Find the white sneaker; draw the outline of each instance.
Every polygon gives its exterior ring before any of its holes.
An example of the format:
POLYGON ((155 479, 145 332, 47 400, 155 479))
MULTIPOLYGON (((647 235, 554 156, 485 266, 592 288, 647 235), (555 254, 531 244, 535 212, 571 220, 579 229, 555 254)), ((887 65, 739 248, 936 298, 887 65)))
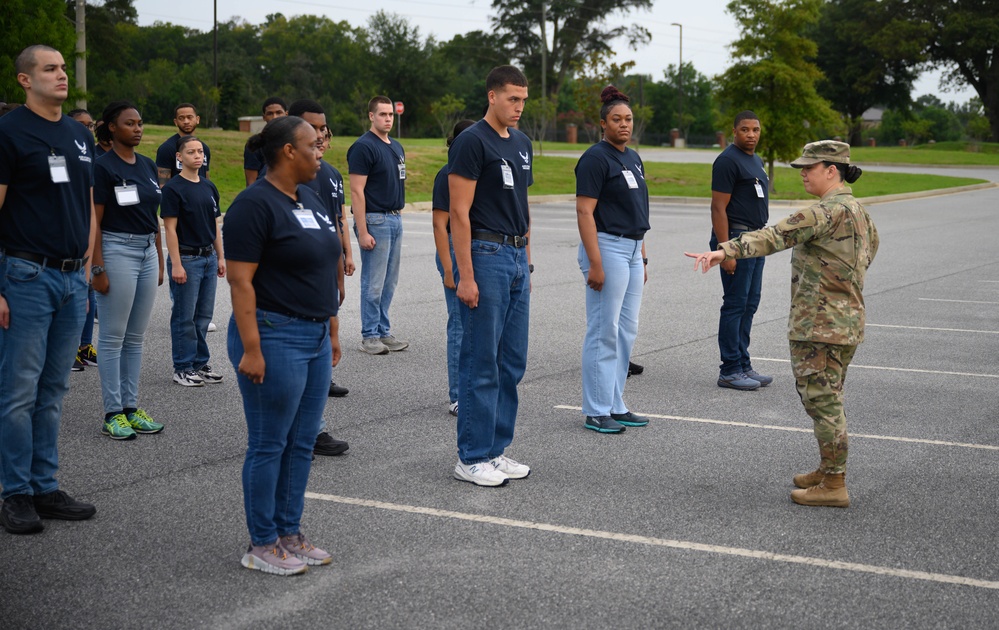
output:
POLYGON ((520 463, 503 455, 501 455, 489 462, 494 466, 496 470, 502 472, 511 479, 520 479, 525 478, 530 475, 531 470, 529 466, 520 463))
POLYGON ((217 331, 217 327, 215 323, 211 321, 207 329, 207 332, 215 332, 217 331))
POLYGON ((199 387, 204 386, 204 381, 195 371, 188 371, 184 372, 176 372, 173 377, 173 381, 178 384, 187 387, 199 387))
POLYGON ((197 371, 197 375, 207 384, 213 384, 220 383, 223 379, 223 375, 215 372, 210 365, 206 365, 197 371))
POLYGON ((458 416, 458 403, 456 400, 455 402, 451 402, 449 405, 449 409, 448 411, 450 415, 454 416, 458 416))
POLYGON ((499 470, 489 462, 466 465, 459 461, 456 465, 454 471, 454 477, 459 480, 470 482, 480 486, 486 486, 491 487, 502 486, 508 483, 509 477, 504 473, 499 470))
POLYGON ((361 350, 369 354, 376 355, 389 354, 389 348, 382 343, 378 338, 362 338, 361 350))
POLYGON ((389 335, 378 340, 391 352, 397 352, 405 349, 409 346, 409 342, 396 339, 393 335, 389 335))

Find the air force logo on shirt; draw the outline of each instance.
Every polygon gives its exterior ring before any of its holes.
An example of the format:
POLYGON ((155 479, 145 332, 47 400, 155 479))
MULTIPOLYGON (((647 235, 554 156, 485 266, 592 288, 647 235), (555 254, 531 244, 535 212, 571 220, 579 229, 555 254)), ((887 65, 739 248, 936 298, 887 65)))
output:
POLYGON ((519 156, 523 159, 524 163, 522 166, 522 170, 530 170, 530 165, 529 160, 530 156, 529 153, 523 152, 518 152, 519 156))
POLYGON ((74 143, 81 153, 78 157, 79 161, 91 163, 92 161, 91 157, 87 153, 87 145, 76 140, 74 140, 74 143))

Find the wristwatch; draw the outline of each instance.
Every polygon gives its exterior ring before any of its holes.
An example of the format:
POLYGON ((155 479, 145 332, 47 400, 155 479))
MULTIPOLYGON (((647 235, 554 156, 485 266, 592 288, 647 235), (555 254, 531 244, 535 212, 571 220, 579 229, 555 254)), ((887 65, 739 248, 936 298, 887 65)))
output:
POLYGON ((100 275, 105 272, 105 268, 101 265, 92 265, 91 270, 91 275, 92 277, 100 275))
POLYGON ((535 270, 535 266, 533 264, 529 264, 529 273, 533 274, 535 270))
POLYGON ((647 258, 643 258, 643 263, 644 265, 648 265, 649 261, 649 259, 647 258))

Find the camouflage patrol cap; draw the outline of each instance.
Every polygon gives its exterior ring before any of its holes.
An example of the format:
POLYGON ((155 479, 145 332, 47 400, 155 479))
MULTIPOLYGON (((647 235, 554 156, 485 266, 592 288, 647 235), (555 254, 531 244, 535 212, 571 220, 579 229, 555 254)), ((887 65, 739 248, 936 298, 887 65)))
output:
POLYGON ((821 141, 810 143, 804 146, 801 157, 790 163, 790 167, 799 168, 809 166, 821 162, 850 164, 850 146, 846 143, 830 140, 821 141))

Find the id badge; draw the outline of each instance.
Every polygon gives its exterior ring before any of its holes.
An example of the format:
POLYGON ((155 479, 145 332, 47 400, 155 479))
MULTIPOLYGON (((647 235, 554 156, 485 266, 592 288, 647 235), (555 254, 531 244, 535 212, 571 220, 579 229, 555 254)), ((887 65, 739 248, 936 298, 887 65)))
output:
POLYGON ((638 184, 636 179, 633 173, 629 170, 623 170, 622 173, 628 185, 629 189, 638 189, 638 184))
POLYGON ((53 183, 69 183, 70 181, 65 156, 50 155, 48 158, 51 179, 53 183))
POLYGON ((400 162, 398 165, 399 177, 400 180, 406 180, 406 166, 404 162, 400 162))
POLYGON ((761 184, 758 179, 754 185, 757 195, 758 198, 764 198, 764 192, 761 184))
POLYGON ((501 165, 501 169, 504 189, 510 189, 514 188, 514 181, 511 168, 505 161, 501 165))
POLYGON ((292 211, 302 227, 306 229, 320 229, 320 226, 316 220, 311 210, 307 209, 296 209, 292 211))
POLYGON ((136 185, 123 185, 114 187, 116 199, 119 206, 129 206, 139 204, 139 195, 136 185))

